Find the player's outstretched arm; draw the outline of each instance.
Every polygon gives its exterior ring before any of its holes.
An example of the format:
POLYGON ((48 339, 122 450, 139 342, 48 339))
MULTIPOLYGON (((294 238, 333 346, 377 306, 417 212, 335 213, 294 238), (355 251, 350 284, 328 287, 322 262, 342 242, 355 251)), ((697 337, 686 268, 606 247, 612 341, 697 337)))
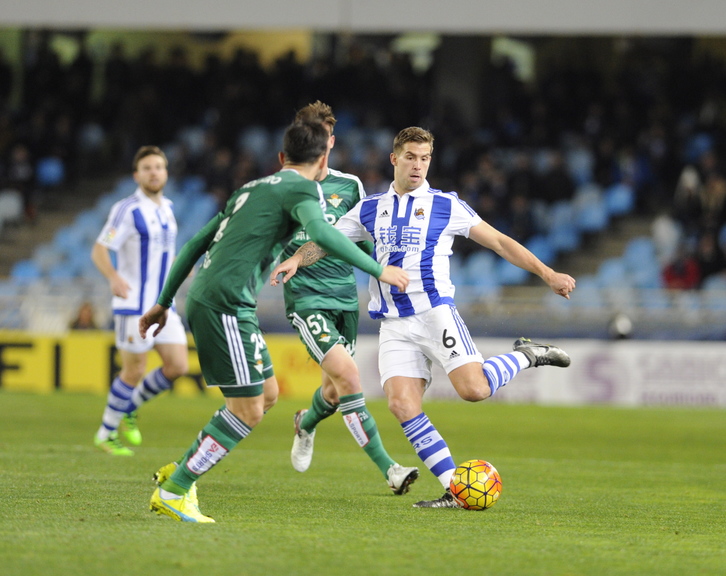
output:
POLYGON ((575 289, 576 283, 574 278, 566 274, 557 272, 543 263, 530 251, 514 239, 498 231, 484 221, 469 229, 469 237, 481 245, 492 250, 511 263, 532 273, 537 275, 545 281, 555 293, 569 299, 569 293, 575 289))
POLYGON ((314 242, 308 242, 303 245, 289 258, 278 265, 272 272, 270 278, 270 282, 273 287, 279 284, 278 276, 283 273, 282 283, 285 283, 296 274, 298 268, 312 265, 328 254, 314 242))
POLYGON ((139 330, 141 337, 145 339, 148 331, 154 324, 158 325, 152 336, 157 336, 164 327, 167 321, 168 315, 168 308, 156 304, 142 316, 139 321, 139 330))

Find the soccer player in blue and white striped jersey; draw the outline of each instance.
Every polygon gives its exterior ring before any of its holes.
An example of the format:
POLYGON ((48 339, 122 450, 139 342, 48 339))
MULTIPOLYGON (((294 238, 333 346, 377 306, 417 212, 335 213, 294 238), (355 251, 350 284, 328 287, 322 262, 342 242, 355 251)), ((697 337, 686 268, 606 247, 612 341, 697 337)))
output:
POLYGON ((132 455, 133 451, 122 444, 118 436, 119 425, 123 422, 125 439, 132 445, 140 445, 142 438, 136 422, 136 410, 144 403, 170 388, 173 381, 187 372, 188 359, 186 331, 177 313, 172 311, 165 331, 156 337, 141 338, 137 324, 141 315, 155 304, 175 256, 177 226, 170 200, 164 197, 163 190, 168 179, 167 159, 162 150, 155 146, 143 146, 137 152, 132 163, 133 175, 138 187, 132 195, 112 205, 108 219, 93 247, 91 257, 98 270, 107 278, 113 297, 112 303, 117 345, 121 359, 121 371, 112 382, 100 427, 95 437, 95 445, 111 455, 132 455), (147 354, 154 347, 162 359, 163 365, 146 375, 147 354), (116 253, 116 266, 111 262, 110 250, 116 253))
MULTIPOLYGON (((552 270, 519 243, 490 226, 453 192, 444 192, 431 188, 426 178, 433 152, 433 134, 419 127, 403 129, 396 137, 390 159, 394 169, 394 180, 387 192, 366 197, 337 222, 336 227, 354 241, 372 240, 375 245, 374 256, 379 263, 399 266, 409 273, 410 282, 405 293, 372 279, 369 286, 371 297, 369 312, 371 317, 381 319, 379 355, 379 371, 390 409, 402 425, 404 432, 420 458, 447 490, 441 498, 415 503, 416 507, 457 507, 447 488, 455 465, 447 444, 423 411, 423 396, 431 381, 431 362, 442 366, 460 397, 468 401, 481 401, 491 396, 523 369, 544 365, 567 367, 571 359, 558 347, 534 343, 524 338, 515 341, 513 352, 484 359, 476 347, 463 320, 454 305, 454 287, 450 279, 449 260, 455 235, 468 237, 515 265, 539 276, 556 293, 568 299, 576 283, 571 276, 552 270)), ((273 271, 273 279, 283 272, 285 281, 301 266, 310 265, 325 253, 305 245, 296 254, 273 271)))

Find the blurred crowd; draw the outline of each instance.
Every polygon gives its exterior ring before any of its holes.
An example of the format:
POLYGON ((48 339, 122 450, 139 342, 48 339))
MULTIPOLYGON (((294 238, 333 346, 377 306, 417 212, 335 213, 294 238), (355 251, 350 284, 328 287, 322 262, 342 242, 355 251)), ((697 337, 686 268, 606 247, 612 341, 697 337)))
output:
POLYGON ((387 189, 391 174, 388 158, 393 135, 402 127, 419 124, 432 130, 437 140, 430 179, 434 187, 457 190, 487 221, 523 242, 538 232, 537 207, 571 201, 584 184, 606 188, 624 182, 635 189, 638 213, 655 217, 654 234, 662 244, 664 281, 668 287, 697 288, 709 276, 726 270, 726 183, 723 166, 726 120, 726 63, 697 49, 697 42, 689 38, 614 40, 610 64, 596 68, 588 58, 588 39, 580 39, 576 49, 538 65, 535 77, 524 81, 511 60, 489 61, 480 78, 482 101, 479 123, 471 125, 456 104, 436 93, 437 60, 425 72, 414 68, 410 55, 396 52, 379 43, 351 42, 344 48, 300 62, 293 51, 279 57, 271 67, 263 67, 256 53, 240 47, 228 61, 210 53, 201 68, 191 67, 186 49, 178 47, 163 55, 151 47, 130 58, 121 42, 111 47, 104 62, 94 62, 82 40, 76 58, 63 66, 43 34, 26 47, 21 77, 0 53, 0 188, 15 188, 24 194, 27 220, 35 219, 38 192, 103 172, 127 174, 129 160, 140 144, 160 144, 169 154, 172 177, 199 176, 221 204, 240 184, 277 169, 277 137, 299 108, 318 98, 332 105, 338 117, 337 142, 330 165, 361 176, 369 194, 387 189), (19 104, 11 107, 9 98, 18 82, 21 86, 19 104))

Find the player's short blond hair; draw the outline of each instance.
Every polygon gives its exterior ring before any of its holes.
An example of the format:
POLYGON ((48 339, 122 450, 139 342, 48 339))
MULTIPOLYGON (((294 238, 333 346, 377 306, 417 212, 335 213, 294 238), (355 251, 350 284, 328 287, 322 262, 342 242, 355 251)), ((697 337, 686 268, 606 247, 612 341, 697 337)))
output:
POLYGON ((165 154, 159 147, 151 145, 142 146, 136 153, 133 159, 132 164, 132 168, 133 172, 137 172, 139 161, 144 158, 151 155, 157 155, 163 158, 166 166, 168 167, 168 160, 165 154))
POLYGON ((297 112, 295 118, 295 122, 319 122, 330 125, 332 131, 337 121, 330 106, 318 100, 313 103, 308 104, 297 112))
POLYGON ((394 154, 398 154, 402 151, 405 144, 411 142, 426 144, 429 144, 431 148, 431 152, 433 152, 434 135, 429 131, 419 127, 414 126, 403 129, 399 132, 394 139, 393 146, 393 150, 394 154))

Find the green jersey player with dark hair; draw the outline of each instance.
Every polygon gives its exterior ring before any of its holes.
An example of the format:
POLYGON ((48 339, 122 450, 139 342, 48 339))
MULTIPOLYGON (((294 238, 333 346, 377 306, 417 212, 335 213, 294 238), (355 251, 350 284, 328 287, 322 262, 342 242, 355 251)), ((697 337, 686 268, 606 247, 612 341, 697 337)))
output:
POLYGON ((233 194, 225 208, 184 245, 171 269, 156 305, 140 318, 139 327, 142 337, 156 324, 155 335, 163 328, 173 297, 199 258, 204 254, 204 260, 188 292, 186 314, 196 343, 203 375, 208 386, 218 386, 225 397, 225 403, 201 431, 179 462, 166 465, 156 474, 163 480, 152 496, 150 509, 178 520, 192 522, 214 522, 199 511, 195 482, 250 433, 276 401, 278 388, 267 348, 256 317, 257 282, 263 261, 272 255, 274 247, 288 242, 302 225, 309 236, 332 254, 403 290, 407 287, 407 274, 397 267, 384 267, 374 261, 325 221, 322 193, 317 182, 327 162, 329 133, 321 123, 295 123, 286 130, 281 158, 283 168, 280 172, 248 183, 233 194))
MULTIPOLYGON (((311 464, 316 426, 325 418, 340 410, 345 424, 354 438, 380 470, 394 494, 400 495, 408 492, 410 484, 418 477, 418 468, 400 466, 388 455, 378 432, 375 420, 366 407, 357 367, 353 359, 357 334, 359 308, 356 282, 352 266, 345 261, 335 258, 324 258, 311 267, 300 269, 297 275, 284 285, 286 312, 291 325, 296 329, 311 358, 321 365, 323 373, 322 384, 314 393, 310 408, 298 411, 294 417, 295 432, 291 457, 293 467, 300 472, 305 472, 311 464)), ((332 225, 366 196, 361 182, 356 176, 329 169, 326 164, 320 183, 326 203, 326 217, 332 225)), ((335 137, 333 131, 336 120, 331 107, 317 100, 303 108, 297 113, 295 121, 320 121, 330 132, 330 148, 334 146, 335 137)), ((301 230, 285 249, 282 258, 287 259, 311 239, 305 230, 301 230)), ((372 252, 372 243, 366 243, 368 253, 372 252)))

